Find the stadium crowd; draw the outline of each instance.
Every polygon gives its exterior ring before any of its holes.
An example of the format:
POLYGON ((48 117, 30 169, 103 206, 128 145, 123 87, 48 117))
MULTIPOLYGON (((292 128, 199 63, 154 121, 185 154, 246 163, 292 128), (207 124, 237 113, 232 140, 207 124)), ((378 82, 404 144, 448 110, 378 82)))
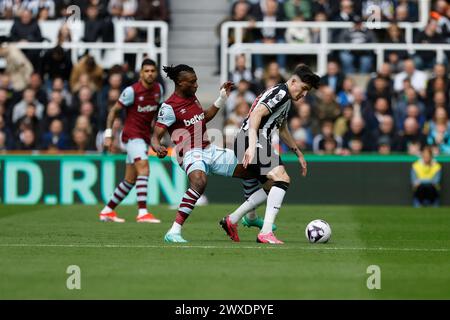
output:
MULTIPOLYGON (((84 55, 72 66, 71 53, 60 45, 71 38, 70 29, 65 25, 58 31, 58 45, 47 51, 19 50, 10 42, 25 41, 44 41, 37 20, 58 19, 67 17, 67 7, 72 4, 79 4, 86 31, 82 42, 114 41, 111 25, 117 19, 158 20, 170 21, 169 1, 115 0, 54 1, 50 0, 0 0, 0 19, 15 19, 10 35, 4 39, 9 44, 0 46, 0 55, 6 62, 5 70, 0 70, 0 150, 38 150, 56 152, 67 150, 102 152, 102 135, 108 110, 117 100, 122 90, 137 79, 132 59, 106 70, 89 54, 84 55)), ((406 51, 387 51, 384 64, 376 71, 373 52, 331 52, 321 88, 294 105, 289 116, 289 127, 299 147, 303 150, 320 154, 357 154, 363 152, 377 152, 383 154, 398 152, 418 155, 423 146, 430 145, 436 154, 450 154, 449 87, 448 56, 443 63, 436 63, 435 53, 424 51, 411 55, 406 51)), ((333 30, 328 38, 341 42, 359 43, 364 42, 405 43, 405 35, 396 22, 413 22, 419 19, 418 1, 366 0, 351 1, 307 0, 277 0, 243 1, 231 1, 230 16, 221 21, 353 21, 355 26, 341 31, 333 30), (387 30, 368 30, 359 23, 368 18, 369 9, 375 1, 381 9, 382 19, 392 23, 387 30)), ((270 60, 257 55, 253 56, 252 69, 247 69, 246 55, 236 57, 235 69, 228 77, 237 85, 228 100, 225 110, 224 132, 226 144, 230 143, 246 116, 253 101, 263 90, 286 79, 290 68, 304 58, 279 55, 270 60)), ((450 43, 450 4, 444 0, 433 1, 428 25, 414 35, 416 43, 450 43)), ((270 28, 249 28, 244 35, 245 41, 262 43, 291 42, 318 43, 318 31, 301 28, 276 29, 270 28)), ((136 41, 146 36, 138 30, 131 28, 127 32, 126 41, 136 41)), ((123 121, 117 118, 113 128, 114 135, 119 137, 123 121)), ((275 137, 280 152, 288 152, 286 146, 275 137)), ((115 139, 115 150, 123 150, 119 139, 115 139)))

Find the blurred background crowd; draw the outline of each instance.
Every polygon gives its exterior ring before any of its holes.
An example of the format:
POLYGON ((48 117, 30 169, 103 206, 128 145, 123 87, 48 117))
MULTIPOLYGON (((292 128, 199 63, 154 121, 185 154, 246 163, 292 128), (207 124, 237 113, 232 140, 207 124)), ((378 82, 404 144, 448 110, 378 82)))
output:
MULTIPOLYGON (((82 42, 111 42, 114 38, 113 24, 117 19, 162 20, 170 23, 170 4, 168 0, 86 0, 82 1, 24 0, 0 0, 0 19, 15 19, 9 34, 1 39, 0 56, 7 62, 0 72, 0 150, 85 151, 103 151, 102 136, 109 108, 116 102, 122 90, 137 79, 133 57, 126 57, 126 63, 106 69, 87 52, 73 64, 70 50, 63 48, 62 43, 71 41, 70 29, 64 24, 58 32, 58 45, 47 50, 20 50, 10 43, 23 41, 36 42, 47 41, 42 36, 38 21, 49 19, 65 19, 68 6, 75 4, 80 7, 85 30, 82 42)), ((322 86, 303 100, 293 104, 288 123, 294 138, 302 150, 319 154, 355 154, 370 152, 382 154, 403 153, 418 155, 424 146, 429 145, 435 154, 450 154, 450 104, 448 63, 450 56, 448 50, 441 64, 437 62, 435 52, 421 51, 412 54, 406 50, 386 51, 383 64, 377 71, 374 53, 369 51, 334 51, 329 54, 326 74, 322 75, 322 86)), ((352 43, 405 43, 404 30, 397 24, 403 22, 413 23, 419 20, 419 1, 387 0, 347 0, 339 1, 317 0, 239 0, 230 2, 229 11, 217 27, 226 21, 250 21, 250 27, 244 31, 244 41, 258 43, 318 43, 320 30, 295 27, 280 29, 251 27, 252 21, 345 21, 354 23, 350 29, 333 29, 328 35, 329 42, 352 43), (382 20, 391 24, 388 29, 366 29, 362 23, 371 17, 369 8, 375 4, 380 8, 382 20)), ((316 62, 306 57, 279 54, 275 56, 252 55, 251 69, 245 55, 236 56, 235 68, 227 77, 236 84, 224 111, 223 130, 226 146, 230 145, 256 97, 267 88, 286 80, 292 67, 302 61, 314 66, 316 62)), ((450 3, 445 0, 433 1, 425 29, 414 32, 414 43, 450 44, 450 3)), ((147 36, 138 29, 128 28, 125 41, 140 41, 147 36)), ((123 117, 114 123, 113 133, 119 138, 123 124, 123 117)), ((275 136, 273 140, 280 152, 288 152, 288 148, 275 136)), ((115 146, 118 153, 123 149, 117 138, 115 146)), ((230 33, 229 43, 233 43, 234 34, 230 33)), ((220 45, 216 57, 219 64, 220 45)))

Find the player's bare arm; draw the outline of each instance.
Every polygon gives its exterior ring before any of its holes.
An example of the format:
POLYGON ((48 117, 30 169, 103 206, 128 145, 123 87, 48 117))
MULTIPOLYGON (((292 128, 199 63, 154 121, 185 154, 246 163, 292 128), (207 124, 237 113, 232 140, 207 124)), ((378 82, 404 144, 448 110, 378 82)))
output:
POLYGON ((304 176, 306 176, 307 172, 307 164, 304 158, 304 156, 300 149, 297 146, 289 130, 288 125, 286 120, 281 127, 280 126, 279 133, 280 137, 297 156, 301 166, 302 174, 304 176))
POLYGON ((254 158, 256 150, 256 146, 259 126, 263 117, 269 115, 270 112, 267 107, 261 104, 258 104, 253 112, 251 112, 249 119, 249 146, 244 154, 243 165, 244 168, 247 168, 254 158))
POLYGON ((108 114, 107 119, 106 128, 104 134, 104 145, 106 149, 110 150, 110 149, 112 145, 112 125, 118 114, 122 109, 122 107, 120 103, 116 102, 115 104, 110 110, 108 114))
POLYGON ((219 96, 215 102, 205 111, 205 118, 206 122, 208 122, 214 118, 217 113, 221 108, 225 106, 226 101, 234 85, 232 81, 227 81, 220 87, 220 91, 219 96))
POLYGON ((168 153, 167 148, 160 143, 161 140, 167 131, 166 127, 159 126, 155 126, 151 140, 151 145, 154 150, 159 158, 164 158, 167 154, 168 153))

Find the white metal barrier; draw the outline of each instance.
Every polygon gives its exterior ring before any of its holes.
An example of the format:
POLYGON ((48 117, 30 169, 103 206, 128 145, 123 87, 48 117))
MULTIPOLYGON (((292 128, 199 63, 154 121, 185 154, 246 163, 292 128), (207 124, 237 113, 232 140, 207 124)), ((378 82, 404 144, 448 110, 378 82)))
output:
MULTIPOLYGON (((72 62, 76 63, 80 54, 89 48, 91 54, 95 57, 97 62, 104 67, 108 68, 115 64, 122 64, 124 61, 124 54, 129 53, 136 54, 136 65, 138 69, 145 54, 154 60, 159 61, 161 65, 167 65, 168 57, 168 24, 163 21, 138 21, 118 19, 114 21, 115 42, 110 43, 102 42, 98 42, 90 43, 81 41, 84 33, 84 25, 83 21, 77 21, 69 23, 68 26, 71 31, 72 41, 64 43, 63 48, 72 49, 72 62), (132 28, 145 29, 147 32, 147 42, 125 42, 125 34, 127 28, 132 28), (157 47, 155 35, 158 29, 159 31, 160 45, 157 47), (104 49, 105 53, 101 54, 104 49)), ((16 46, 22 49, 52 49, 57 43, 57 36, 58 32, 65 22, 65 20, 56 20, 39 22, 41 32, 43 37, 48 39, 50 42, 37 42, 15 43, 16 46)), ((8 35, 14 21, 0 21, 0 35, 8 35)))
MULTIPOLYGON (((432 50, 437 52, 437 59, 441 61, 444 56, 444 51, 450 50, 450 45, 432 44, 414 44, 413 39, 413 31, 416 29, 423 29, 427 24, 430 5, 430 0, 419 1, 420 7, 420 21, 415 23, 404 22, 398 23, 398 26, 405 31, 406 44, 387 44, 381 43, 362 45, 339 43, 331 43, 329 38, 329 31, 333 29, 348 29, 353 26, 353 22, 301 22, 297 21, 279 22, 264 22, 260 21, 255 23, 245 22, 225 22, 221 27, 221 83, 227 80, 228 73, 234 69, 235 57, 240 54, 246 54, 247 67, 251 67, 251 54, 309 54, 317 56, 317 70, 320 75, 326 72, 327 57, 330 50, 374 50, 377 57, 377 68, 383 61, 384 50, 408 50, 411 54, 416 50, 432 50), (270 44, 252 43, 243 43, 244 29, 255 28, 287 28, 291 27, 307 28, 309 29, 314 28, 320 30, 320 39, 319 43, 307 43, 303 44, 281 43, 270 44), (233 29, 235 42, 232 44, 228 43, 228 35, 233 29)), ((369 28, 387 29, 392 23, 386 22, 375 22, 364 22, 364 25, 369 28)))

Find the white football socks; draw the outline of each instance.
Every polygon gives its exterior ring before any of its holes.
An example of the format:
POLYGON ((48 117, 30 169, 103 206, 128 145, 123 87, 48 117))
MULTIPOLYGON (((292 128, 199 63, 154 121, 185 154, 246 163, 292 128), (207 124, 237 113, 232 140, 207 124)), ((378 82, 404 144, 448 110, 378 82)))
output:
POLYGON ((230 215, 230 222, 234 224, 235 224, 248 212, 255 209, 257 207, 261 204, 266 201, 267 197, 267 195, 263 188, 260 188, 259 190, 255 192, 237 209, 231 214, 230 215))
POLYGON ((261 229, 260 233, 264 234, 272 232, 272 227, 278 212, 283 202, 284 197, 287 192, 283 189, 274 185, 271 189, 268 195, 267 200, 267 205, 265 213, 263 228, 261 229))
POLYGON ((175 234, 179 234, 181 233, 182 225, 179 224, 175 221, 172 226, 170 230, 169 229, 168 233, 175 234))

